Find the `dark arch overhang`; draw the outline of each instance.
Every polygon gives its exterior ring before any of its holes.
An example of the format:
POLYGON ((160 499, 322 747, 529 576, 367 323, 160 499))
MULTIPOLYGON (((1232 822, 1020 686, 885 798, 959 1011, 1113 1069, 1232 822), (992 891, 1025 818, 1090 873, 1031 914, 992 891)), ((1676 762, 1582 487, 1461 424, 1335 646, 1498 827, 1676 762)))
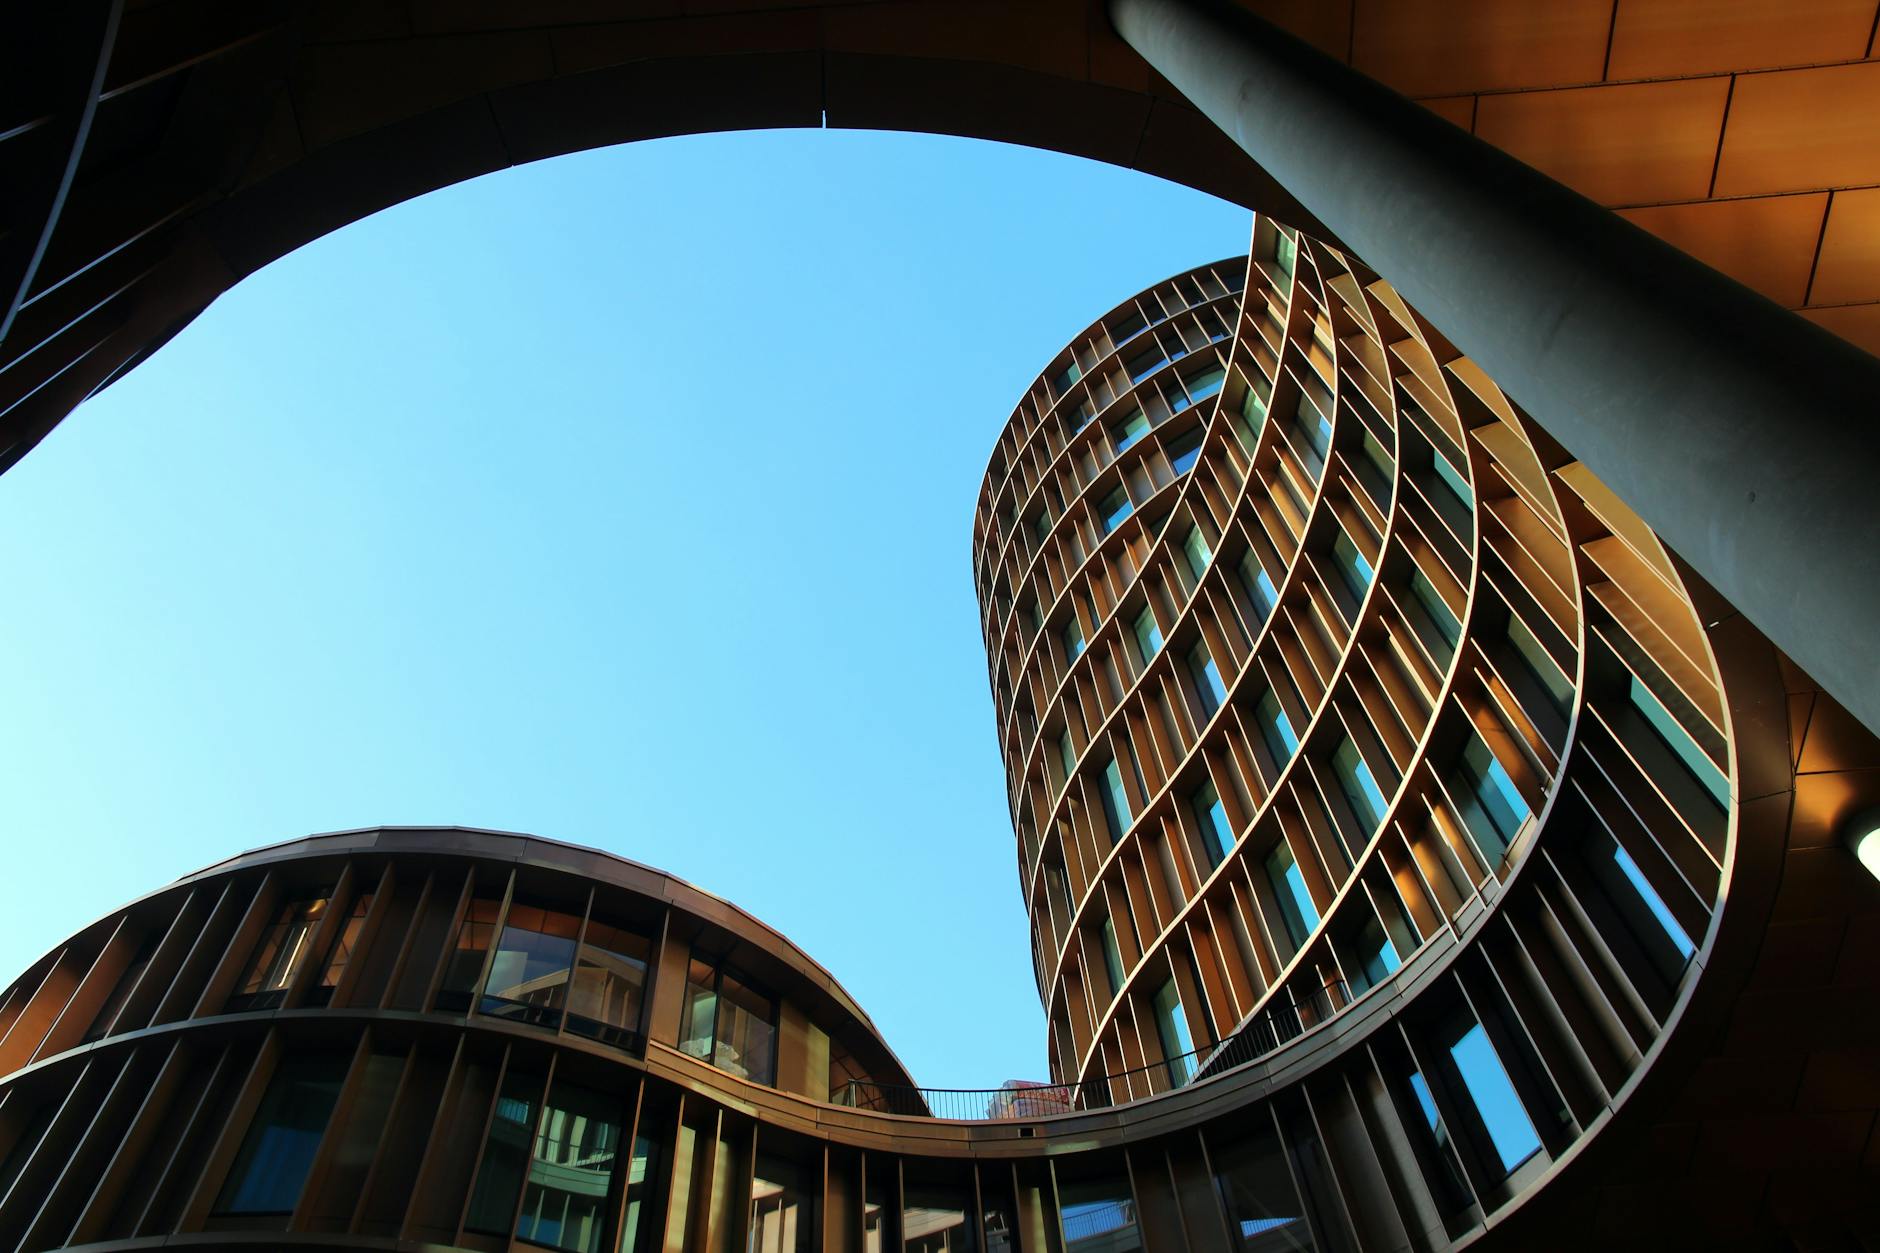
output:
POLYGON ((11 46, 22 56, 0 118, 0 182, 20 189, 0 251, 0 471, 17 461, 75 406, 152 352, 237 280, 316 237, 405 199, 484 173, 561 154, 642 139, 727 130, 822 126, 945 133, 1045 148, 1144 171, 1312 226, 1313 219, 1114 35, 1098 0, 892 0, 781 5, 604 0, 549 0, 523 5, 485 0, 77 0, 11 46))

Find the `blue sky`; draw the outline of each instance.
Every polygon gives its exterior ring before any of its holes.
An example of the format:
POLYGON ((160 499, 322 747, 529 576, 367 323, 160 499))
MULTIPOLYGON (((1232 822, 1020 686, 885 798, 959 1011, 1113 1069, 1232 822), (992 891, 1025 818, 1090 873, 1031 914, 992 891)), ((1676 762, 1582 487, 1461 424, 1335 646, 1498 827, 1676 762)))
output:
POLYGON ((837 974, 923 1084, 979 1087, 1047 1071, 969 566, 972 507, 992 444, 1022 389, 1069 337, 1122 298, 1179 269, 1245 251, 1246 212, 1171 183, 1055 154, 947 138, 809 130, 708 136, 620 147, 508 171, 402 205, 310 245, 247 280, 143 366, 78 412, 0 481, 0 568, 10 607, 0 618, 0 821, 12 871, 0 881, 0 983, 61 937, 125 900, 231 852, 315 831, 388 823, 449 823, 523 830, 602 847, 680 874, 772 923, 837 974))

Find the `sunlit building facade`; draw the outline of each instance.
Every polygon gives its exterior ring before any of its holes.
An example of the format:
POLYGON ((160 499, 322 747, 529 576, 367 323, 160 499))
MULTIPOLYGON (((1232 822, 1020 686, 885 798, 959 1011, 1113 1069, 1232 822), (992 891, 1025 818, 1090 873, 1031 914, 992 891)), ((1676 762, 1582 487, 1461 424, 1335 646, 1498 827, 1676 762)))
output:
MULTIPOLYGON (((1876 745, 1463 356, 1357 260, 1259 217, 1249 256, 1195 269, 1133 297, 1079 334, 1023 396, 999 437, 976 507, 972 557, 1037 984, 1049 1027, 1040 1077, 966 1092, 918 1088, 853 999, 790 941, 709 893, 618 857, 526 836, 449 828, 350 831, 257 850, 176 881, 58 943, 0 994, 0 1249, 233 1247, 1064 1253, 1847 1247, 1873 1230, 1880 1044, 1858 1010, 1880 990, 1880 901, 1832 833, 1879 794, 1876 745)), ((1008 1030, 963 1013, 954 1030, 1008 1030)))

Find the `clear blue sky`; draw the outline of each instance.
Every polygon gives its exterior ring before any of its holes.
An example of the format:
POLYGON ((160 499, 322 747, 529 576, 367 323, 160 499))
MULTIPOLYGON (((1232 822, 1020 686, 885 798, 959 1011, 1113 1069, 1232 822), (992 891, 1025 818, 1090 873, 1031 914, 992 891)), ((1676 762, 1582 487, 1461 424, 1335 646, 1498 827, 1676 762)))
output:
POLYGON ((234 851, 322 830, 402 822, 504 827, 602 847, 674 872, 751 910, 828 966, 870 1012, 921 1083, 971 1087, 1046 1073, 1043 1020, 1033 983, 970 571, 971 511, 991 446, 1022 389, 1069 337, 1121 299, 1175 271, 1245 250, 1248 214, 1202 194, 1108 166, 1007 146, 931 137, 809 130, 701 137, 627 146, 508 171, 394 208, 311 245, 247 280, 143 366, 78 412, 0 482, 0 763, 0 821, 9 871, 0 881, 0 984, 63 935, 127 899, 234 851))

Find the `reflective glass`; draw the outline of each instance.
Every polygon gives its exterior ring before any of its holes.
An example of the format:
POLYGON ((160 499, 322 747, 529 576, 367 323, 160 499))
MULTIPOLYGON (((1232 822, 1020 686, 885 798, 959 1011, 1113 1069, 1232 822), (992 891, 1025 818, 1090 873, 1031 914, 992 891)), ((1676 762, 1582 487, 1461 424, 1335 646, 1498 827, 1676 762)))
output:
POLYGON ((1356 815, 1369 833, 1383 819, 1388 802, 1353 740, 1347 735, 1333 755, 1332 762, 1342 790, 1356 815))
POLYGON ((1473 496, 1465 474, 1457 469, 1442 452, 1437 452, 1432 458, 1432 464, 1437 478, 1455 499, 1457 503, 1466 509, 1472 507, 1473 496))
POLYGON ((237 996, 257 996, 269 993, 284 993, 309 957, 313 935, 328 904, 327 897, 323 897, 290 901, 283 905, 263 937, 238 988, 237 996))
POLYGON ((334 1053, 283 1057, 276 1067, 223 1185, 214 1210, 217 1214, 286 1215, 294 1211, 347 1072, 348 1058, 334 1053))
POLYGON ((1240 577, 1260 621, 1270 616, 1277 600, 1276 586, 1250 550, 1239 562, 1240 577))
POLYGON ((905 1203, 902 1234, 905 1253, 973 1253, 976 1245, 974 1224, 969 1206, 967 1189, 946 1187, 909 1181, 905 1185, 905 1203))
POLYGON ((1074 613, 1063 629, 1062 640, 1068 662, 1074 662, 1084 651, 1085 641, 1081 626, 1074 613))
POLYGON ((352 957, 367 914, 370 910, 373 894, 369 892, 360 894, 342 928, 318 985, 330 994, 337 986, 352 957))
POLYGON ((1401 959, 1393 943, 1380 923, 1375 918, 1366 923, 1357 940, 1355 951, 1358 961, 1358 969, 1353 973, 1354 993, 1361 993, 1380 982, 1401 966, 1401 959))
POLYGON ((1283 1149, 1265 1113, 1230 1121, 1243 1138, 1227 1142, 1215 1139, 1230 1124, 1227 1119, 1215 1126, 1208 1137, 1208 1155, 1215 1171, 1215 1183, 1228 1214, 1234 1237, 1232 1244, 1237 1253, 1313 1253, 1316 1247, 1283 1149))
POLYGON ((1617 866, 1635 890, 1654 918, 1663 929, 1681 957, 1688 958, 1694 954, 1694 945, 1685 931, 1676 920, 1659 895, 1650 885, 1632 857, 1623 847, 1615 843, 1613 847, 1613 858, 1617 866))
POLYGON ((607 1219, 607 1199, 614 1172, 620 1136, 618 1100, 558 1080, 541 1116, 534 1139, 516 1237, 530 1243, 581 1253, 600 1253, 607 1219))
POLYGON ((1491 868, 1498 866, 1531 811, 1503 767, 1484 741, 1472 735, 1465 746, 1457 771, 1451 778, 1450 790, 1473 842, 1491 868))
POLYGON ((1275 894, 1286 930, 1295 947, 1302 946, 1319 922, 1319 915, 1289 846, 1282 840, 1267 857, 1265 864, 1268 878, 1275 894))
POLYGON ((1263 737, 1277 765, 1283 768, 1297 750, 1299 741, 1293 728, 1275 693, 1269 690, 1255 708, 1256 719, 1261 729, 1263 737))
POLYGON ((1182 1087, 1192 1079, 1196 1064, 1195 1049, 1176 983, 1170 978, 1156 993, 1153 1004, 1158 1033, 1172 1085, 1182 1087))
POLYGON ((1373 566, 1348 535, 1340 529, 1333 544, 1332 550, 1335 564, 1346 587, 1355 601, 1362 601, 1368 590, 1374 575, 1373 566))
POLYGON ((1634 674, 1630 679, 1628 694, 1630 702, 1691 775, 1721 807, 1727 809, 1729 805, 1727 780, 1722 772, 1669 712, 1652 691, 1634 674))
POLYGON ((1409 585, 1414 603, 1404 607, 1433 655, 1445 661, 1452 654, 1460 636, 1462 626, 1455 614, 1437 591, 1432 582, 1418 569, 1412 573, 1409 585))
POLYGON ((776 1005, 767 995, 728 972, 723 975, 717 1027, 717 1046, 713 1064, 720 1069, 768 1086, 774 1082, 776 1005))
POLYGON ((1183 551, 1190 569, 1196 580, 1200 580, 1213 558, 1213 552, 1205 537, 1198 528, 1191 526, 1183 543, 1183 551))
POLYGON ((1573 697, 1572 683, 1520 618, 1510 615, 1507 636, 1527 673, 1545 693, 1557 711, 1564 716, 1571 706, 1573 697))
POLYGON ((633 1030, 638 1028, 650 954, 650 941, 629 931, 590 920, 578 955, 569 1001, 570 1029, 589 1034, 586 1024, 633 1030))
POLYGON ((1065 1178, 1060 1180, 1061 1218, 1065 1253, 1138 1253, 1142 1248, 1135 1205, 1126 1178, 1080 1180, 1065 1178))
POLYGON ((470 1230, 505 1235, 510 1232, 518 1197, 526 1177, 543 1086, 542 1077, 511 1069, 506 1075, 495 1104, 465 1223, 470 1230))
POLYGON ((1204 642, 1198 642, 1188 655, 1188 662, 1205 717, 1211 718, 1226 698, 1227 692, 1224 681, 1204 642))
POLYGON ((1067 725, 1060 734, 1058 744, 1060 759, 1063 770, 1063 779, 1067 783, 1075 771, 1076 755, 1070 731, 1067 725))
POLYGON ((1178 476, 1187 473, 1194 465, 1198 459, 1203 439, 1203 429, 1197 428, 1169 447, 1167 454, 1173 470, 1178 476))
POLYGON ((1516 1091, 1492 1044, 1480 1024, 1475 1022, 1450 1046, 1449 1052, 1505 1171, 1511 1172, 1539 1150, 1541 1145, 1516 1091))
POLYGON ((516 903, 512 905, 493 958, 481 1005, 482 1013, 519 1018, 545 1025, 558 1025, 575 953, 575 940, 581 920, 575 914, 516 903))
POLYGON ((1098 510, 1105 535, 1112 532, 1133 512, 1133 505, 1125 488, 1120 486, 1106 496, 1100 505, 1098 510))
POLYGON ((803 1170, 795 1163, 773 1154, 759 1152, 753 1172, 748 1246, 749 1253, 808 1253, 821 1247, 817 1229, 817 1192, 804 1186, 803 1170))
POLYGON ((1137 617, 1134 624, 1134 633, 1139 645, 1141 658, 1145 666, 1162 648, 1163 640, 1152 609, 1146 606, 1137 617))
POLYGON ((1203 842, 1208 851, 1211 864, 1216 866, 1224 859, 1234 842, 1231 824, 1216 788, 1211 781, 1206 783, 1194 795, 1191 803, 1203 833, 1203 842))
POLYGON ((1198 403, 1220 392, 1224 383, 1225 371, 1218 367, 1201 371, 1183 380, 1188 394, 1191 401, 1198 403))
POLYGON ((1100 929, 1100 934, 1107 973, 1110 980, 1110 989, 1112 998, 1121 992, 1124 981, 1124 970, 1114 924, 1113 918, 1106 914, 1100 929))
POLYGON ((717 971, 711 964, 694 957, 689 963, 678 1046, 679 1050, 702 1060, 710 1061, 714 1044, 717 1007, 717 971))
POLYGON ((1113 843, 1121 839, 1133 817, 1117 760, 1112 756, 1103 768, 1100 788, 1101 798, 1113 843))
POLYGON ((618 1253, 645 1253, 658 1238, 655 1219, 657 1201, 655 1195, 659 1174, 659 1142, 652 1137, 641 1135, 635 1137, 626 1190, 626 1204, 618 1253))
POLYGON ((1133 412, 1121 423, 1111 430, 1119 453, 1133 445, 1149 432, 1151 425, 1144 412, 1139 409, 1133 412))

